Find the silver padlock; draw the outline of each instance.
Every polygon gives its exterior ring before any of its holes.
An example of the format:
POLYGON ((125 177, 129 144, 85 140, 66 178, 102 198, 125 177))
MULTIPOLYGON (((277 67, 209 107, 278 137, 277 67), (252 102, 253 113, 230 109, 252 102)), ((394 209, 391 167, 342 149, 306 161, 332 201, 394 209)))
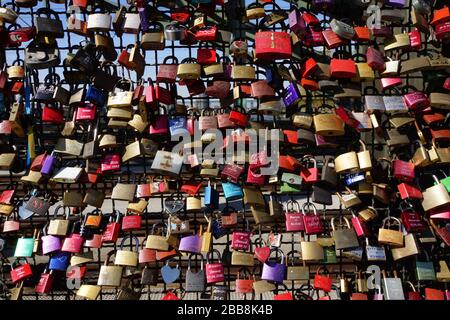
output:
POLYGON ((353 27, 343 22, 333 18, 330 24, 332 31, 342 38, 350 40, 353 39, 354 35, 355 35, 355 31, 353 27))
POLYGON ((395 271, 394 272, 394 278, 388 278, 385 271, 382 271, 383 277, 383 281, 382 281, 384 293, 384 296, 385 300, 405 300, 405 298, 401 279, 397 277, 397 275, 395 271))
POLYGON ((185 39, 186 37, 186 31, 187 33, 186 27, 183 26, 176 22, 175 22, 166 26, 164 31, 165 37, 167 40, 172 41, 181 41, 185 39))

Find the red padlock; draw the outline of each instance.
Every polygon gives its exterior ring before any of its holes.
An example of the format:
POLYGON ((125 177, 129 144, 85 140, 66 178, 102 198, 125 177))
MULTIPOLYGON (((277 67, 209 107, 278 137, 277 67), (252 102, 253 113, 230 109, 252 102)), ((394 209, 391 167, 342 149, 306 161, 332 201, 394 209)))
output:
POLYGON ((302 17, 305 22, 308 26, 319 26, 320 24, 320 20, 312 13, 308 11, 303 11, 302 13, 302 17))
POLYGON ((214 249, 210 251, 206 254, 207 263, 205 267, 206 277, 207 283, 212 283, 223 282, 225 279, 224 273, 224 269, 220 253, 217 249, 214 249), (218 262, 214 262, 213 255, 215 253, 216 253, 218 257, 218 262))
POLYGON ((401 213, 400 217, 403 224, 406 230, 411 233, 420 232, 426 229, 426 225, 419 213, 417 213, 413 205, 410 203, 406 201, 402 201, 400 204, 401 213))
POLYGON ((208 65, 216 63, 217 56, 216 51, 215 49, 203 48, 199 48, 197 51, 197 60, 199 64, 204 65, 208 65))
POLYGON ((433 14, 433 18, 431 22, 429 23, 432 24, 434 26, 445 22, 450 21, 450 10, 448 6, 444 6, 443 8, 434 10, 433 14))
POLYGON ((195 37, 198 41, 216 41, 218 29, 217 30, 217 26, 213 25, 215 26, 209 26, 201 29, 196 32, 195 37))
POLYGON ((303 204, 302 211, 305 233, 306 235, 317 234, 321 233, 324 231, 321 219, 319 215, 318 216, 316 208, 313 203, 307 202, 303 204), (312 206, 313 214, 309 214, 310 210, 312 206), (308 208, 308 212, 307 213, 305 209, 306 207, 308 208))
POLYGON ((69 266, 69 267, 66 272, 66 278, 69 279, 75 279, 82 280, 85 276, 87 269, 87 267, 85 266, 69 266))
POLYGON ((120 155, 116 154, 108 154, 104 156, 102 160, 100 170, 101 168, 101 173, 115 171, 119 171, 121 167, 120 155))
POLYGON ((145 248, 145 245, 147 238, 144 238, 141 244, 141 250, 140 248, 138 257, 139 263, 150 263, 155 262, 157 261, 157 257, 156 255, 157 251, 153 249, 151 249, 145 248))
POLYGON ((396 159, 392 161, 393 173, 394 178, 398 179, 399 180, 408 182, 412 181, 415 177, 415 167, 413 162, 396 159))
POLYGON ((9 32, 8 45, 9 46, 20 46, 22 42, 27 42, 34 38, 36 31, 35 27, 22 27, 24 28, 19 28, 13 31, 9 32))
POLYGON ((319 267, 314 278, 313 287, 318 290, 321 290, 325 292, 330 292, 332 287, 332 279, 329 275, 327 276, 320 274, 319 273, 321 269, 321 267, 319 267))
POLYGON ((408 199, 422 199, 423 197, 421 190, 417 188, 417 187, 407 183, 402 183, 397 185, 397 188, 400 194, 400 198, 403 200, 408 199))
MULTIPOLYGON (((284 31, 258 31, 255 35, 255 58, 265 60, 290 59, 292 55, 291 39, 290 34, 284 31)), ((265 19, 261 19, 260 25, 263 24, 265 19)))
POLYGON ((235 124, 241 127, 246 127, 248 123, 248 117, 245 111, 242 107, 234 107, 232 111, 230 113, 229 120, 235 124))
POLYGON ((35 292, 39 294, 47 294, 51 292, 53 287, 54 277, 52 273, 53 270, 50 270, 50 272, 47 272, 47 268, 41 275, 40 279, 38 283, 35 288, 35 292))
POLYGON ((356 65, 354 61, 350 59, 337 59, 333 58, 330 64, 330 68, 331 76, 337 78, 355 78, 357 72, 356 65))
POLYGON ((319 27, 315 28, 309 27, 307 31, 306 35, 304 39, 304 44, 306 47, 310 47, 321 46, 324 44, 324 39, 321 28, 319 27))
POLYGON ((113 215, 110 216, 110 220, 105 229, 105 230, 102 235, 102 242, 109 243, 114 243, 117 241, 119 233, 121 228, 120 219, 120 213, 116 212, 116 217, 115 221, 113 221, 114 217, 113 215))
POLYGON ((358 237, 362 237, 366 236, 367 232, 366 232, 367 230, 365 225, 361 218, 360 218, 357 216, 352 212, 352 219, 351 219, 353 227, 358 237))
POLYGON ((166 105, 170 105, 174 103, 175 102, 173 93, 171 89, 169 88, 169 84, 166 83, 166 88, 163 87, 159 84, 156 85, 155 90, 155 95, 158 102, 166 105))
POLYGON ((302 69, 302 78, 307 78, 311 76, 316 70, 317 69, 317 65, 316 61, 312 58, 309 58, 305 63, 302 69))
POLYGON ((446 79, 443 86, 446 90, 450 90, 450 77, 446 78, 446 79))
POLYGON ((62 124, 65 122, 62 110, 52 107, 45 105, 42 111, 42 120, 43 122, 47 122, 55 124, 62 124))
POLYGON ((190 7, 183 7, 181 8, 175 8, 171 10, 171 19, 175 21, 182 23, 180 24, 185 24, 189 19, 191 16, 190 7))
MULTIPOLYGON (((177 292, 176 290, 178 289, 176 289, 172 291, 168 291, 161 300, 182 300, 177 296, 177 292)), ((183 293, 184 295, 184 292, 183 293)))
POLYGON ((142 219, 141 215, 125 215, 122 220, 122 230, 124 231, 128 231, 137 230, 141 228, 142 223, 142 219))
POLYGON ((16 282, 22 281, 31 277, 33 276, 30 264, 27 262, 26 258, 17 258, 13 263, 11 267, 12 267, 12 269, 10 273, 11 279, 13 283, 18 283, 16 282), (25 264, 21 264, 22 261, 25 261, 25 264))
POLYGON ((283 130, 283 132, 286 144, 287 143, 296 145, 297 143, 298 145, 298 131, 296 130, 283 130))
POLYGON ((421 35, 420 31, 416 28, 414 28, 410 33, 409 31, 410 45, 411 49, 417 51, 421 49, 422 43, 421 39, 421 35))
POLYGON ((348 41, 340 37, 334 32, 330 29, 325 29, 327 30, 322 31, 323 39, 324 37, 326 47, 330 50, 333 49, 346 45, 348 41))
POLYGON ((12 204, 12 200, 14 196, 15 192, 15 190, 13 189, 9 190, 4 190, 0 195, 0 204, 12 204))
POLYGON ((265 184, 265 175, 261 174, 258 169, 252 169, 250 166, 248 169, 246 182, 250 184, 252 184, 262 186, 265 184))
POLYGON ((168 124, 168 118, 167 114, 157 114, 159 115, 155 115, 155 116, 151 123, 149 127, 149 133, 152 135, 166 135, 169 133, 168 124))
POLYGON ((450 220, 450 204, 434 209, 430 210, 429 213, 431 219, 437 219, 446 220, 450 220))
POLYGON ((84 247, 89 248, 94 248, 98 249, 101 248, 103 243, 101 234, 93 234, 92 238, 90 239, 86 239, 84 245, 84 247))
POLYGON ((95 120, 96 114, 96 105, 95 105, 91 103, 86 103, 82 106, 77 107, 76 112, 76 121, 91 121, 95 120))
POLYGON ((300 174, 303 180, 302 181, 307 184, 311 184, 315 183, 319 180, 318 177, 318 170, 316 161, 313 156, 306 155, 303 159, 306 160, 306 165, 303 165, 300 170, 300 174), (313 163, 313 167, 308 167, 308 166, 311 162, 313 163))

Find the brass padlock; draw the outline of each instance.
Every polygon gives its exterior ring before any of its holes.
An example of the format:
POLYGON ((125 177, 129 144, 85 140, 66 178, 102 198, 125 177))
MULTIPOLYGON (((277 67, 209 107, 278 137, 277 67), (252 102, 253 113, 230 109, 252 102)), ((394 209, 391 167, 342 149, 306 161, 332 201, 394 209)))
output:
POLYGON ((371 170, 372 168, 371 156, 369 151, 367 149, 365 143, 361 140, 359 140, 360 143, 363 150, 357 153, 358 161, 360 169, 360 170, 365 171, 371 170))
POLYGON ((423 209, 426 211, 443 206, 450 203, 450 196, 445 187, 439 180, 435 175, 432 175, 433 179, 436 184, 428 188, 422 192, 423 197, 422 204, 423 209))
POLYGON ((179 78, 185 80, 194 80, 199 78, 201 73, 201 65, 196 62, 198 61, 194 58, 187 58, 183 60, 182 60, 178 67, 177 72, 178 79, 179 78))
POLYGON ((433 163, 430 161, 429 154, 427 150, 422 144, 420 141, 415 141, 417 142, 413 145, 418 144, 419 146, 416 150, 412 158, 413 162, 416 167, 424 167, 429 165, 433 163))
POLYGON ((335 170, 337 174, 349 172, 354 172, 359 170, 359 166, 358 157, 356 153, 357 152, 352 151, 340 155, 336 157, 334 161, 335 165, 335 170))

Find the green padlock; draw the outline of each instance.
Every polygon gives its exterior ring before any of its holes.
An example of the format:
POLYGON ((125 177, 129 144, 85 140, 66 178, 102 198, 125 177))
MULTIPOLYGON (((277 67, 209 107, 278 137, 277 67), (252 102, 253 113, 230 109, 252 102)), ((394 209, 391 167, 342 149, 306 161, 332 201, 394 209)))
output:
MULTIPOLYGON (((448 175, 442 170, 438 170, 446 177, 442 179, 441 178, 440 183, 442 183, 443 184, 447 191, 448 192, 450 193, 450 176, 446 176, 448 175)), ((436 181, 434 184, 437 185, 436 181)))
POLYGON ((282 177, 281 178, 281 183, 280 192, 283 193, 293 193, 300 192, 301 188, 302 178, 298 175, 291 173, 283 173, 282 177))
POLYGON ((428 253, 425 250, 424 252, 426 256, 426 261, 421 261, 417 260, 416 263, 416 270, 417 280, 422 281, 436 281, 436 272, 435 270, 433 261, 431 261, 430 262, 428 253))
POLYGON ((324 259, 322 262, 322 263, 327 264, 334 264, 338 262, 335 247, 333 246, 329 247, 324 247, 324 259))
POLYGON ((25 237, 21 237, 23 238, 19 238, 16 247, 14 255, 16 257, 30 257, 33 255, 34 241, 34 237, 27 238, 25 237))

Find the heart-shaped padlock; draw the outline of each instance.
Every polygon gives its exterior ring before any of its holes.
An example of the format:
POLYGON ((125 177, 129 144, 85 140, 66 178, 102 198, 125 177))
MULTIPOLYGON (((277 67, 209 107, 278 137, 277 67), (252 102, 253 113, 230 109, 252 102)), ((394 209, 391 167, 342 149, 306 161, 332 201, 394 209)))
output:
POLYGON ((163 281, 167 284, 175 282, 178 279, 180 275, 180 270, 177 266, 173 268, 168 265, 168 263, 161 268, 161 273, 163 281))

